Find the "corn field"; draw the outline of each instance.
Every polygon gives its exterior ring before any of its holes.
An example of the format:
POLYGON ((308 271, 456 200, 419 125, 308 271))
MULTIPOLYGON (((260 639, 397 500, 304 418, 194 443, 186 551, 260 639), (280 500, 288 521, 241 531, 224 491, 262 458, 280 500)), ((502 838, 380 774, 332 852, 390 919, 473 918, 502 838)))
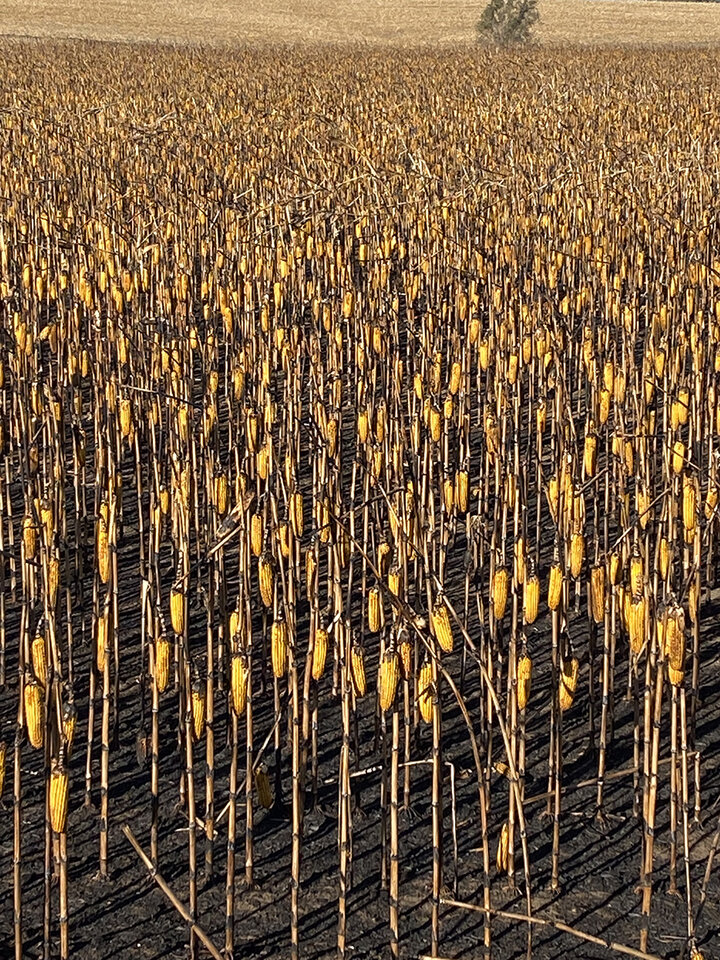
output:
POLYGON ((503 957, 710 957, 718 909, 718 570, 720 451, 720 57, 715 53, 550 50, 499 54, 445 51, 237 50, 4 41, 0 105, 0 667, 0 957, 140 957, 503 957), (166 917, 160 934, 123 927, 143 897, 166 917), (610 886, 593 901, 602 863, 610 886), (99 915, 104 947, 87 937, 99 915))

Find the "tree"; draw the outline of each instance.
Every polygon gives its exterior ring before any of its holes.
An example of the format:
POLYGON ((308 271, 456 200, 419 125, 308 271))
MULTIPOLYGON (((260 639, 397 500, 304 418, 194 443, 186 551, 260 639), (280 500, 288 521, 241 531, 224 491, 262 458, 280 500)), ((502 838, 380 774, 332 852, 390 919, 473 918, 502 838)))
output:
POLYGON ((501 45, 505 45, 525 42, 530 39, 533 27, 539 19, 538 0, 489 0, 477 25, 478 39, 501 45))

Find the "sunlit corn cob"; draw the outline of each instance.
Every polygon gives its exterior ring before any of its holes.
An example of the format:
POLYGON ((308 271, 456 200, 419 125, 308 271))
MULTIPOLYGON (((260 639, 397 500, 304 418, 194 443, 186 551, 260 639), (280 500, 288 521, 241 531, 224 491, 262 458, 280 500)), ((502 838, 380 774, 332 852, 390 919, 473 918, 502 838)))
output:
POLYGON ((123 398, 120 402, 120 421, 121 433, 124 438, 129 438, 133 425, 131 400, 128 398, 123 398))
POLYGON ((448 514, 452 514, 454 506, 454 498, 455 494, 454 483, 450 476, 447 473, 444 477, 442 487, 444 511, 448 514))
POLYGON ((432 678, 432 663, 427 659, 423 664, 420 670, 418 682, 418 705, 421 717, 427 723, 431 722, 433 709, 433 698, 434 694, 432 678))
POLYGON ((382 539, 378 547, 377 556, 377 565, 381 577, 385 577, 389 568, 391 556, 391 547, 387 539, 382 539))
POLYGON ((454 641, 448 608, 442 596, 439 596, 436 601, 432 609, 431 616, 432 627, 434 634, 441 649, 446 653, 451 653, 453 649, 454 641))
POLYGON ((277 678, 281 678, 286 675, 288 662, 288 648, 289 644, 288 635, 288 626, 282 614, 279 614, 278 618, 273 622, 271 630, 271 657, 274 676, 277 678))
POLYGON ((527 574, 524 587, 523 608, 525 622, 529 625, 534 623, 538 615, 540 591, 540 582, 535 569, 535 562, 531 559, 528 563, 527 574))
POLYGON ((23 543, 26 560, 34 560, 37 553, 37 528, 31 516, 28 514, 24 517, 23 524, 23 543))
POLYGON ((593 619, 596 624, 602 623, 604 619, 605 603, 605 567, 604 563, 598 563, 591 569, 591 588, 590 592, 591 598, 591 607, 593 619))
POLYGON ((107 653, 109 626, 109 610, 106 606, 98 617, 96 635, 96 666, 99 673, 104 673, 107 662, 107 653))
POLYGON ((672 684, 676 686, 683 681, 686 647, 685 634, 685 621, 683 609, 677 603, 673 603, 665 614, 664 654, 668 663, 668 675, 672 684))
POLYGON ((98 571, 103 584, 107 584, 110 574, 110 559, 109 536, 108 526, 105 517, 101 514, 98 520, 97 545, 97 549, 98 571))
POLYGON ((380 707, 382 711, 386 711, 393 705, 399 680, 399 660, 397 652, 393 647, 389 647, 385 652, 381 660, 378 672, 378 690, 380 707))
POLYGON ((315 632, 312 662, 312 676, 315 681, 319 681, 324 671, 328 648, 328 631, 326 626, 322 620, 315 632))
POLYGON ((491 593, 491 597, 494 617, 498 621, 502 620, 506 611, 509 586, 509 573, 507 569, 503 564, 495 568, 492 582, 491 593))
POLYGON ((611 586, 617 585, 620 581, 622 570, 622 562, 621 555, 618 549, 616 549, 611 552, 608 562, 608 579, 611 586))
POLYGON ((455 499, 460 513, 466 513, 468 509, 469 475, 467 469, 459 469, 456 475, 455 482, 455 499))
POLYGON ((60 571, 60 562, 57 556, 51 556, 48 562, 48 573, 47 577, 48 583, 48 592, 49 608, 54 608, 57 602, 57 598, 59 585, 60 571))
POLYGON ((597 438, 594 433, 588 432, 585 437, 584 446, 583 464, 586 476, 590 478, 595 475, 597 454, 597 438))
POLYGON ((559 704, 560 710, 564 712, 572 706, 576 690, 579 670, 579 661, 573 656, 570 660, 563 660, 561 665, 559 691, 559 704))
POLYGON ((291 542, 290 523, 286 520, 281 520, 278 525, 277 532, 277 539, 281 555, 285 559, 290 558, 291 542))
POLYGON ((317 564, 314 550, 312 547, 306 551, 305 562, 306 592, 308 601, 312 602, 314 598, 315 588, 315 576, 317 564))
POLYGON ((258 797, 259 802, 264 809, 270 809, 273 804, 273 798, 267 768, 262 763, 255 772, 255 787, 258 797))
POLYGON ((68 806, 68 771, 62 761, 53 761, 50 777, 50 795, 49 800, 50 822, 52 830, 57 833, 62 833, 66 829, 68 806))
POLYGON ((251 516, 250 540, 252 553, 256 558, 260 557, 263 548, 264 532, 262 512, 257 511, 251 516))
POLYGON ((532 675, 532 659, 524 652, 520 657, 517 664, 517 701, 518 709, 523 710, 526 708, 530 696, 532 675))
POLYGON ((66 750, 66 754, 69 758, 72 752, 72 747, 75 734, 77 718, 77 710, 73 701, 68 701, 63 705, 62 718, 62 736, 66 750))
POLYGON ((398 649, 401 677, 404 680, 409 680, 412 675, 412 655, 413 651, 411 642, 406 631, 403 631, 398 643, 398 649))
POLYGON ((632 598, 630 605, 628 629, 630 646, 632 653, 636 655, 640 653, 644 645, 646 637, 646 622, 647 602, 644 594, 641 588, 632 598))
POLYGON ((697 518, 697 488, 695 479, 686 473, 683 479, 683 488, 682 507, 683 521, 685 533, 685 543, 692 543, 695 533, 697 518))
POLYGON ((205 729, 206 705, 206 687, 204 682, 200 678, 196 678, 192 685, 191 697, 192 719, 192 725, 193 737, 195 741, 199 741, 202 737, 205 729))
POLYGON ((233 653, 231 660, 231 671, 230 684, 233 709, 236 715, 241 716, 245 709, 247 696, 249 674, 249 670, 247 658, 244 653, 233 653))
POLYGON ((376 584, 368 591, 367 610, 367 615, 368 629, 372 632, 376 632, 380 630, 383 624, 384 618, 383 602, 380 587, 376 584))
POLYGON ((170 594, 170 616, 172 627, 176 635, 180 636, 184 633, 185 619, 185 596, 181 580, 177 580, 171 589, 170 594))
POLYGON ((562 593, 563 580, 562 569, 559 560, 555 560, 550 567, 548 589, 548 606, 551 611, 556 610, 559 606, 562 593))
POLYGON ((673 445, 672 452, 672 469, 674 474, 678 476, 682 473, 685 462, 685 445, 681 440, 677 440, 673 445))
POLYGON ((167 687, 170 675, 170 666, 171 646, 169 641, 163 634, 155 640, 155 680, 159 694, 162 693, 167 687))
POLYGON ((667 580, 672 554, 672 550, 666 537, 662 537, 660 541, 659 550, 659 569, 662 580, 667 580))
POLYGON ((580 532, 576 532, 571 536, 570 551, 570 573, 573 578, 578 578, 581 572, 584 559, 585 549, 584 535, 580 532))
POLYGON ((507 822, 503 822, 497 849, 496 860, 497 871, 502 873, 507 871, 508 865, 509 841, 509 827, 507 822))
POLYGON ((402 572, 400 567, 396 563, 388 570, 388 587, 390 591, 394 596, 399 597, 401 589, 401 578, 402 572))
POLYGON ((358 643, 353 641, 351 648, 351 675, 355 696, 359 698, 365 696, 367 689, 364 648, 358 643))
POLYGON ((271 553, 266 549, 261 555, 258 561, 258 575, 261 599, 265 607, 269 608, 273 606, 274 590, 274 561, 271 553))
POLYGON ((39 748, 43 745, 44 737, 44 696, 42 687, 34 678, 27 678, 24 687, 24 704, 25 720, 29 741, 34 748, 39 748))
POLYGON ((39 629, 32 642, 31 649, 31 658, 34 676, 40 684, 44 687, 46 681, 48 668, 47 649, 46 637, 44 631, 39 629))
POLYGON ((697 576, 693 576, 688 590, 688 611, 690 620, 692 624, 697 623, 699 603, 699 585, 697 576))
POLYGON ((54 534, 54 514, 53 505, 46 496, 41 502, 40 511, 40 522, 44 540, 47 545, 51 545, 54 534))

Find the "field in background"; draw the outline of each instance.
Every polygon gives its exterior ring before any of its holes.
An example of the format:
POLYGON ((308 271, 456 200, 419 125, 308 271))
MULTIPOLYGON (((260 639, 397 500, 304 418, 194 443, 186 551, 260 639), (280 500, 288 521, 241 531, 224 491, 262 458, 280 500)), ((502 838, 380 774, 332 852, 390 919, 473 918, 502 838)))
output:
MULTIPOLYGON (((10 35, 184 42, 233 43, 249 41, 316 42, 364 41, 370 43, 472 43, 475 24, 485 3, 454 0, 372 0, 360 4, 349 0, 317 0, 296 4, 265 0, 250 4, 236 0, 220 0, 215 4, 202 0, 162 3, 157 0, 96 0, 92 3, 75 0, 7 0, 0 10, 0 34, 10 35)), ((720 41, 720 5, 678 2, 643 2, 639 0, 540 0, 541 20, 538 35, 543 42, 700 44, 720 41)))

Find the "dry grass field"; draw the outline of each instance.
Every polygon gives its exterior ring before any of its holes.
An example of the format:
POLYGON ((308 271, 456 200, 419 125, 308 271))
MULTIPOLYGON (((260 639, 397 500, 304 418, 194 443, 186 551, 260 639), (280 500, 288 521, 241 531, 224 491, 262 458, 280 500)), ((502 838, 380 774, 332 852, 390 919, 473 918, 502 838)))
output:
MULTIPOLYGON (((77 0, 9 0, 0 6, 0 34, 6 35, 210 43, 275 42, 337 42, 360 41, 372 44, 467 43, 474 39, 474 26, 485 3, 456 0, 371 0, 359 4, 350 0, 315 0, 294 4, 277 0, 261 0, 251 4, 236 0, 223 0, 212 4, 205 0, 162 3, 157 0, 97 0, 90 4, 77 0)), ((700 44, 720 42, 720 5, 636 0, 540 0, 541 22, 537 36, 545 43, 622 44, 700 44)))

